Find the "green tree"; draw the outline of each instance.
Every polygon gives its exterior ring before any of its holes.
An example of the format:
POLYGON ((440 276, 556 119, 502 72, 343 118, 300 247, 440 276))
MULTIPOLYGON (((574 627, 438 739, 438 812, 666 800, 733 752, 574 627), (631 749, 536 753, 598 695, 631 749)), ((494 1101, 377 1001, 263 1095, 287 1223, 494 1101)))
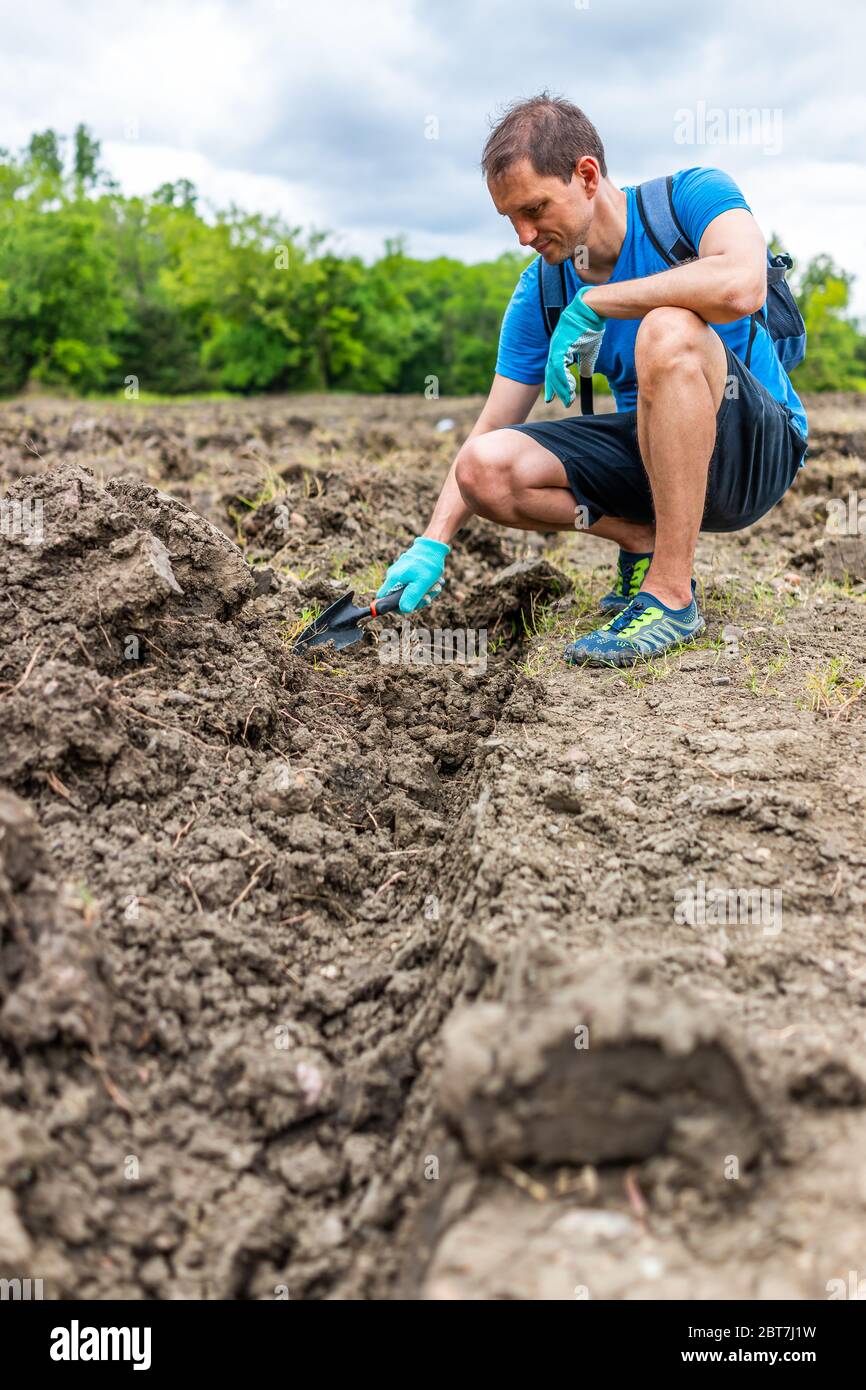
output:
POLYGON ((63 175, 63 161, 60 138, 51 128, 43 132, 34 134, 31 138, 28 148, 29 161, 34 171, 58 179, 63 175))
POLYGON ((74 177, 81 188, 93 187, 100 176, 99 160, 101 145, 90 134, 86 126, 79 124, 74 132, 74 177))
POLYGON ((194 184, 189 179, 180 179, 173 182, 167 182, 161 185, 153 194, 153 201, 162 205, 176 207, 182 210, 194 210, 198 195, 194 184))
POLYGON ((853 276, 838 267, 829 255, 820 255, 811 259, 801 277, 797 297, 807 330, 807 351, 804 363, 791 374, 796 391, 866 390, 866 341, 849 313, 850 293, 853 276))

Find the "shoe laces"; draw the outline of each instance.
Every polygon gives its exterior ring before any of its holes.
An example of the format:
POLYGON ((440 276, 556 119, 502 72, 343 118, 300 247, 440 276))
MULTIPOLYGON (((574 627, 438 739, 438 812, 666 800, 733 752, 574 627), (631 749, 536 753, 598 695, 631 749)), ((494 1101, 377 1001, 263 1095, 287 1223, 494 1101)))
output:
POLYGON ((639 614, 648 606, 640 595, 639 595, 630 601, 628 605, 605 626, 605 630, 617 634, 632 623, 639 614))

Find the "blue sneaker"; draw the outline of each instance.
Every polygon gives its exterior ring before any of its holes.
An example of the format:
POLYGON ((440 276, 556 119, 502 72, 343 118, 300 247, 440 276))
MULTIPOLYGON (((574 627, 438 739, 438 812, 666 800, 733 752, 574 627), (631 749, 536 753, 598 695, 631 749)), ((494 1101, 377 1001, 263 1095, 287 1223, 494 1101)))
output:
POLYGON ((599 607, 602 612, 614 614, 622 611, 638 593, 648 571, 652 558, 652 553, 631 553, 620 548, 617 564, 616 577, 613 589, 600 600, 599 607))
POLYGON ((692 601, 687 607, 679 610, 672 609, 646 591, 639 593, 624 610, 600 628, 575 641, 566 648, 563 658, 571 665, 586 663, 595 665, 628 666, 641 659, 654 657, 692 640, 704 630, 705 622, 699 611, 694 597, 695 583, 692 579, 692 601))

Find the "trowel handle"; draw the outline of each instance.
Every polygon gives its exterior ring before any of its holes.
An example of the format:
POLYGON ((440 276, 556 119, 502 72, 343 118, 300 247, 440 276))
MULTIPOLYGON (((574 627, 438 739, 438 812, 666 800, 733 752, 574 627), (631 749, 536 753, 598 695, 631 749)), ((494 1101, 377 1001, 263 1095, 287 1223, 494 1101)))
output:
POLYGON ((401 596, 407 585, 403 583, 380 598, 373 599, 366 613, 371 617, 378 617, 398 609, 401 596))

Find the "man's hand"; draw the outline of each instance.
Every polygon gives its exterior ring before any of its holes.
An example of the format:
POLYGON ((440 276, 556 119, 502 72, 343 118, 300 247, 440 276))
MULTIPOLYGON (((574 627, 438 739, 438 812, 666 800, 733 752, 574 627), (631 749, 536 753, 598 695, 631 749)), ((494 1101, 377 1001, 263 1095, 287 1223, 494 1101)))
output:
POLYGON ((376 596, 381 597, 400 584, 407 586, 400 598, 399 611, 406 613, 429 606, 442 590, 445 559, 450 551, 450 545, 425 537, 417 537, 408 551, 403 552, 387 571, 384 581, 376 596))
POLYGON ((551 339, 545 375, 545 401, 549 403, 555 394, 567 408, 574 402, 576 394, 574 378, 567 368, 576 358, 579 362, 581 375, 591 377, 600 349, 605 327, 605 320, 584 302, 584 296, 592 286, 583 286, 562 313, 551 339))

